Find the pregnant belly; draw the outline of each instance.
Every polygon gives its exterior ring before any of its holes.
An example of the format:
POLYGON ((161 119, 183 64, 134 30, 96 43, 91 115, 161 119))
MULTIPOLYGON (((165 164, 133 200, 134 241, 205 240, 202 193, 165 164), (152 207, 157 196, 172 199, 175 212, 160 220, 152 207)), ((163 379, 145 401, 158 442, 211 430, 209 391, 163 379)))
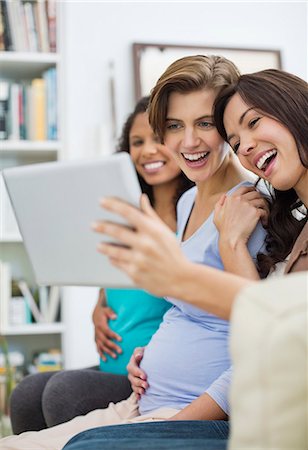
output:
POLYGON ((144 411, 147 403, 156 407, 187 404, 206 390, 230 365, 227 341, 227 333, 207 329, 199 323, 184 321, 180 323, 164 323, 153 337, 147 347, 140 367, 145 371, 148 377, 149 387, 141 403, 144 411))

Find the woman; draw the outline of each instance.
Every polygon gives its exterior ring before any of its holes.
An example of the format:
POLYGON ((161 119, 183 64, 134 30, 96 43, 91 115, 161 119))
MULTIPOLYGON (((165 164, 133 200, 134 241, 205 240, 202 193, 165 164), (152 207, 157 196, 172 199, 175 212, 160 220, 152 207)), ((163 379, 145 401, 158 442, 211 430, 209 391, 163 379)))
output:
MULTIPOLYGON (((276 70, 266 70, 254 74, 242 75, 238 82, 217 96, 215 112, 215 123, 222 136, 231 142, 243 166, 269 182, 274 188, 273 201, 269 219, 268 255, 264 258, 263 270, 271 271, 277 262, 283 262, 290 255, 284 273, 307 269, 307 208, 308 204, 307 187, 308 150, 307 145, 308 126, 306 113, 308 104, 307 83, 303 80, 285 72, 276 70), (302 205, 301 212, 294 214, 294 209, 302 205), (259 148, 262 148, 261 159, 255 160, 258 156, 259 148), (255 116, 249 121, 250 114, 255 116), (281 142, 282 132, 285 139, 281 142), (264 121, 266 127, 263 133, 264 121)), ((234 296, 248 281, 230 274, 216 271, 209 267, 194 264, 185 258, 174 237, 158 219, 149 204, 147 198, 143 197, 141 203, 143 213, 117 200, 105 198, 102 202, 103 207, 127 218, 134 227, 134 231, 125 230, 123 234, 121 227, 108 224, 100 224, 96 230, 115 237, 121 233, 121 241, 130 248, 116 248, 107 244, 100 244, 100 251, 112 258, 113 263, 124 270, 139 285, 158 295, 178 296, 184 300, 228 320, 231 310, 234 296), (145 264, 148 268, 147 272, 139 271, 145 264), (145 247, 143 238, 147 239, 145 247)), ((221 212, 235 199, 230 197, 225 202, 223 196, 216 208, 221 212)))
MULTIPOLYGON (((264 271, 272 273, 275 265, 285 262, 284 273, 308 270, 308 241, 307 208, 308 204, 307 183, 308 150, 307 145, 308 125, 307 120, 308 98, 307 82, 283 71, 267 70, 258 73, 241 76, 238 82, 218 95, 215 105, 215 123, 220 133, 232 146, 244 166, 272 184, 274 190, 273 201, 269 220, 268 253, 261 261, 264 271), (294 212, 302 205, 300 214, 294 212)), ((175 239, 157 218, 150 207, 146 198, 142 198, 143 213, 117 200, 106 199, 102 202, 104 207, 128 219, 135 229, 124 234, 119 226, 100 225, 100 230, 114 237, 120 237, 130 249, 116 249, 108 245, 101 246, 100 250, 111 257, 115 264, 127 272, 136 283, 159 295, 176 295, 197 306, 225 318, 229 318, 233 303, 241 289, 251 282, 247 279, 189 262, 182 253, 175 239), (151 275, 137 271, 146 265, 151 275)), ((203 422, 182 421, 170 423, 157 423, 152 431, 151 424, 135 425, 133 429, 126 426, 122 429, 123 441, 117 443, 119 449, 129 448, 135 435, 139 436, 140 446, 134 441, 134 448, 144 448, 147 442, 146 437, 149 432, 159 448, 173 448, 175 436, 181 436, 181 443, 195 449, 227 449, 227 443, 216 430, 216 437, 213 432, 213 424, 207 421, 203 422), (207 441, 207 437, 218 438, 207 441)), ((84 433, 73 439, 66 449, 91 448, 93 441, 98 447, 112 445, 117 427, 104 427, 84 433)), ((218 215, 224 215, 226 209, 237 214, 232 197, 228 197, 227 201, 223 198, 217 207, 218 215)), ((202 396, 199 401, 195 407, 203 409, 202 396)))
MULTIPOLYGON (((242 169, 237 159, 224 144, 213 125, 212 110, 214 99, 220 90, 238 79, 238 72, 234 64, 222 57, 195 56, 183 58, 172 64, 162 76, 156 86, 157 100, 156 110, 161 114, 161 122, 168 124, 164 130, 164 140, 170 144, 173 155, 180 167, 196 186, 181 197, 178 207, 178 236, 189 258, 223 270, 224 265, 219 255, 217 230, 213 223, 213 207, 223 193, 240 196, 249 211, 253 211, 254 228, 260 218, 266 214, 262 197, 247 180, 247 172, 242 169)), ((10 438, 6 442, 12 448, 26 448, 48 442, 50 448, 61 448, 71 435, 91 427, 131 421, 166 419, 172 417, 204 392, 207 405, 203 419, 226 419, 228 412, 228 391, 230 372, 230 361, 228 349, 228 322, 181 302, 179 298, 168 298, 174 305, 165 315, 159 328, 148 345, 142 362, 150 380, 150 387, 138 403, 134 394, 124 401, 93 412, 51 429, 10 438)), ((238 253, 234 251, 234 260, 228 259, 225 268, 243 273, 250 278, 256 278, 256 271, 249 254, 254 258, 263 246, 265 233, 259 223, 248 244, 249 252, 240 255, 248 263, 237 266, 238 253)), ((141 270, 149 271, 145 265, 141 270)))
MULTIPOLYGON (((14 391, 11 400, 11 415, 12 427, 15 434, 33 430, 38 430, 65 422, 76 416, 85 414, 95 409, 107 407, 111 401, 118 402, 128 397, 132 391, 126 376, 126 366, 134 348, 138 345, 146 345, 158 327, 164 314, 171 305, 161 298, 154 301, 151 295, 143 291, 135 289, 126 290, 102 289, 96 306, 93 312, 93 320, 95 327, 95 339, 100 358, 100 370, 86 369, 36 374, 25 378, 14 391)), ((149 98, 145 97, 139 101, 124 125, 118 151, 129 152, 135 165, 143 192, 147 193, 158 216, 175 232, 176 228, 176 203, 181 194, 193 185, 181 172, 165 147, 159 143, 149 124, 147 110, 149 98)))
MULTIPOLYGON (((307 135, 307 119, 301 111, 305 111, 307 107, 307 87, 305 82, 289 74, 273 70, 269 70, 253 75, 243 75, 238 84, 225 89, 215 101, 215 123, 220 134, 232 147, 244 167, 269 182, 274 187, 273 200, 267 231, 267 254, 259 255, 259 267, 264 276, 284 271, 286 265, 286 273, 295 269, 293 261, 287 263, 287 257, 291 252, 295 242, 307 220, 305 215, 294 216, 294 209, 307 204, 307 167, 308 159, 306 139, 307 135), (282 99, 279 94, 282 90, 290 95, 282 99)), ((232 197, 224 198, 216 206, 216 223, 220 231, 220 238, 225 244, 220 247, 221 255, 229 252, 236 239, 235 232, 243 222, 242 218, 244 213, 236 198, 232 197)), ((142 356, 142 349, 136 349, 129 365, 130 379, 134 391, 140 395, 144 390, 146 375, 138 366, 142 356)), ((232 286, 241 285, 245 280, 230 281, 230 291, 223 292, 226 286, 214 278, 217 283, 216 294, 221 300, 229 292, 233 298, 232 286)), ((192 274, 195 280, 194 300, 197 298, 197 289, 202 294, 208 290, 197 284, 202 278, 192 274)), ((247 226, 236 247, 245 246, 251 230, 247 226)), ((184 284, 182 276, 180 280, 173 280, 172 285, 183 291, 184 284)), ((213 306, 216 314, 229 314, 230 305, 227 312, 215 309, 228 306, 221 304, 213 306)), ((299 253, 296 246, 300 261, 307 259, 305 247, 299 253)), ((300 238, 307 239, 307 225, 300 238)), ((307 270, 307 262, 296 262, 303 265, 303 269, 307 270)), ((204 283, 208 283, 208 277, 204 277, 204 283)), ((186 267, 185 274, 190 273, 186 267)), ((161 279, 158 286, 162 286, 161 279)), ((183 271, 178 265, 178 270, 183 271)), ((196 270, 202 270, 199 266, 196 270)))

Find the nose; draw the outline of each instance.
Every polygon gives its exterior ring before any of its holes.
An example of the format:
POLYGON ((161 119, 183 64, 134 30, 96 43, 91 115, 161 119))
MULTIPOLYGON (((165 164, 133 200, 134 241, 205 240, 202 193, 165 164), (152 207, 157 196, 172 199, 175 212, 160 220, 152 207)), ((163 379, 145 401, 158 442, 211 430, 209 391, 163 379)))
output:
POLYGON ((142 151, 143 155, 149 157, 155 155, 158 151, 158 150, 157 146, 155 142, 146 142, 144 146, 143 147, 142 151))
POLYGON ((188 149, 198 147, 200 143, 200 139, 197 132, 194 128, 186 128, 184 132, 183 141, 183 146, 188 149))
POLYGON ((245 138, 241 137, 240 144, 237 152, 245 156, 249 155, 250 152, 256 147, 256 143, 252 136, 246 136, 245 138))

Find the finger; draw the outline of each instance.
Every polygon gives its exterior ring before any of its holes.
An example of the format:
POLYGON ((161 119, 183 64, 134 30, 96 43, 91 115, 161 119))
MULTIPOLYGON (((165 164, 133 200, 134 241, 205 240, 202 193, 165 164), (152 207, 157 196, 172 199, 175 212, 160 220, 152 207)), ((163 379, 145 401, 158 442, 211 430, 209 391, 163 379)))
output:
POLYGON ((241 198, 242 197, 247 200, 257 199, 257 198, 261 199, 265 199, 264 198, 260 192, 253 190, 255 191, 252 191, 241 194, 241 198))
POLYGON ((105 362, 107 361, 107 359, 103 351, 101 350, 99 345, 97 345, 97 350, 102 360, 105 362))
MULTIPOLYGON (((104 234, 119 241, 123 244, 127 246, 132 246, 136 244, 137 238, 136 234, 132 229, 127 227, 127 226, 114 223, 106 221, 97 221, 91 224, 91 228, 96 232, 104 234)), ((112 245, 117 246, 117 243, 112 245)))
POLYGON ((227 195, 225 194, 223 194, 218 201, 215 206, 217 205, 219 206, 223 206, 227 197, 227 195))
POLYGON ((245 194, 249 192, 256 191, 256 188, 252 186, 241 186, 236 189, 230 194, 229 195, 230 197, 235 196, 241 195, 245 194))
POLYGON ((131 384, 132 389, 135 393, 138 399, 140 400, 141 396, 145 393, 145 390, 141 388, 136 387, 132 385, 131 384))
POLYGON ((114 341, 105 338, 101 343, 101 345, 104 351, 108 353, 108 352, 112 352, 112 353, 116 352, 121 355, 122 351, 121 347, 114 343, 114 341))
POLYGON ((269 212, 269 207, 266 201, 265 202, 263 198, 259 198, 251 200, 250 200, 249 204, 255 207, 255 208, 262 209, 268 212, 269 212))
POLYGON ((106 331, 105 335, 110 339, 113 339, 119 342, 123 341, 122 340, 122 338, 116 333, 109 328, 106 331))
POLYGON ((104 311, 108 319, 115 320, 117 317, 116 313, 112 310, 113 309, 109 307, 105 307, 104 311))
POLYGON ((140 378, 132 376, 129 373, 128 377, 129 381, 130 381, 131 385, 138 393, 142 394, 144 393, 147 388, 148 390, 149 384, 145 381, 140 379, 140 378))
POLYGON ((128 372, 131 376, 141 380, 144 382, 146 382, 147 378, 147 376, 144 371, 143 371, 137 366, 128 364, 127 368, 128 372))
POLYGON ((125 247, 117 246, 116 246, 112 244, 104 243, 102 242, 97 245, 97 251, 107 256, 107 257, 112 259, 112 264, 115 265, 120 261, 125 262, 129 262, 131 258, 131 250, 125 247))
POLYGON ((267 212, 267 211, 260 209, 260 220, 262 225, 266 228, 268 224, 268 220, 269 216, 267 212))
POLYGON ((118 358, 117 357, 117 354, 113 351, 111 350, 103 344, 102 343, 101 347, 104 352, 104 353, 108 355, 114 359, 118 358))
POLYGON ((101 199, 100 204, 103 208, 109 211, 119 215, 126 219, 128 223, 136 227, 141 222, 143 218, 143 214, 140 210, 133 206, 116 198, 109 197, 101 199))

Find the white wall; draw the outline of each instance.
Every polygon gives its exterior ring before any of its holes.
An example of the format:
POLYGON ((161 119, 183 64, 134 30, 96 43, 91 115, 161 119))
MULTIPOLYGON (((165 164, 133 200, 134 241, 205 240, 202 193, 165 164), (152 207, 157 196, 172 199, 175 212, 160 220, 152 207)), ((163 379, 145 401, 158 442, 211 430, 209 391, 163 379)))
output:
MULTIPOLYGON (((132 51, 132 42, 187 44, 205 46, 262 48, 281 50, 283 68, 306 79, 307 73, 307 2, 301 2, 177 2, 114 2, 68 1, 63 4, 62 40, 65 103, 64 108, 64 140, 66 156, 72 158, 97 155, 111 148, 111 114, 108 84, 109 74, 108 67, 109 61, 113 61, 115 66, 115 81, 118 130, 119 135, 123 121, 134 105, 134 93, 132 51), (102 129, 103 150, 98 137, 99 129, 102 129)), ((80 306, 81 298, 76 301, 72 298, 66 306, 66 312, 74 326, 70 326, 67 336, 68 349, 72 350, 69 367, 78 367, 96 360, 90 314, 95 299, 93 293, 83 296, 87 305, 80 306), (78 338, 89 351, 83 356, 78 338)))

